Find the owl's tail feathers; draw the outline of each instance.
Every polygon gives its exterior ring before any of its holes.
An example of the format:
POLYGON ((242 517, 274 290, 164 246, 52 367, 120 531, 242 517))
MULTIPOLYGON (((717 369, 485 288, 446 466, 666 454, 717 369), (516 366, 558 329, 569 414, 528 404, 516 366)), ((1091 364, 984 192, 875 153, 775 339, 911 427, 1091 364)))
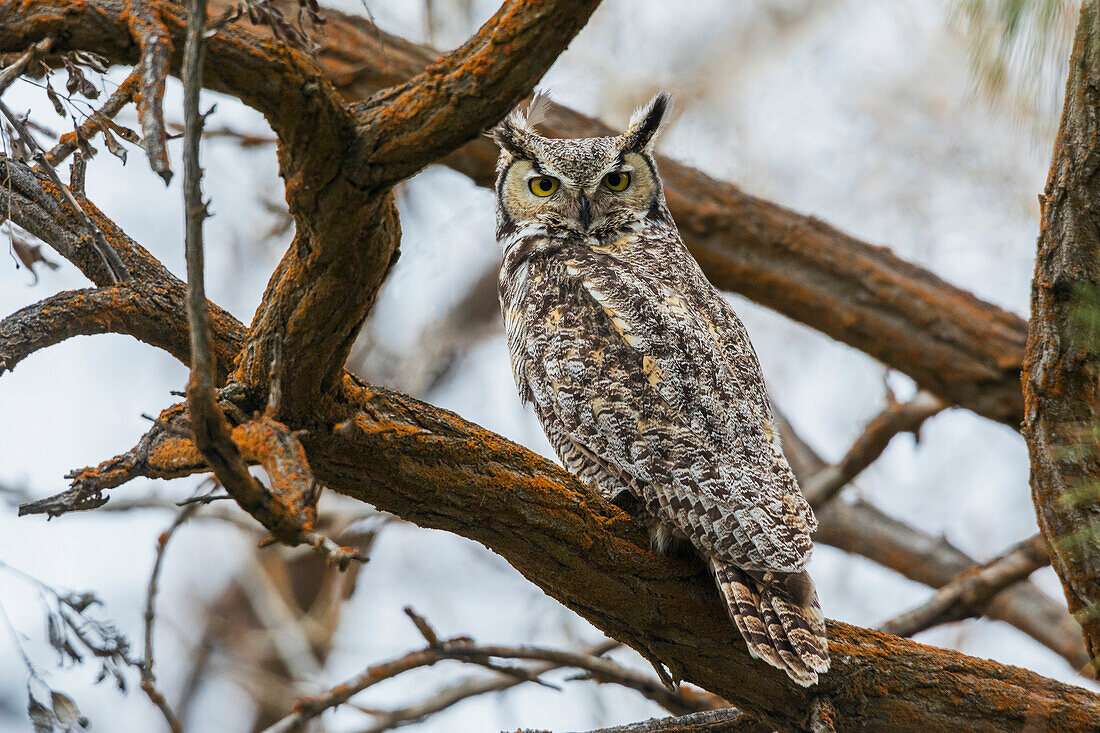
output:
POLYGON ((746 641, 750 654, 785 672, 794 681, 803 686, 809 686, 818 682, 818 674, 828 671, 830 664, 824 620, 815 592, 807 593, 805 606, 792 600, 782 587, 768 585, 751 577, 736 566, 712 559, 711 564, 720 590, 726 601, 730 616, 746 641))

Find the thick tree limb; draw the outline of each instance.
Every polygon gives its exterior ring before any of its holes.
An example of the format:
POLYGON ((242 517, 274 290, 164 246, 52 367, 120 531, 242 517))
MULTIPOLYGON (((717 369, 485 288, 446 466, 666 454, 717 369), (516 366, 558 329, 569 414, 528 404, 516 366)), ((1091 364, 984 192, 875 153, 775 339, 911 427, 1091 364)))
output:
MULTIPOLYGON (((756 197, 669 158, 657 156, 669 204, 686 243, 715 286, 740 293, 866 353, 909 376, 942 399, 1018 428, 1024 408, 1018 381, 1026 332, 1022 319, 949 284, 927 271, 898 258, 887 249, 867 244, 819 220, 756 197)), ((317 60, 345 98, 359 100, 416 75, 439 53, 378 29, 365 18, 327 10, 328 21, 317 60)), ((497 149, 491 141, 478 138, 442 161, 486 187, 494 184, 497 149)), ((609 126, 559 105, 553 105, 542 131, 552 136, 577 137, 616 134, 609 126)), ((227 4, 226 0, 214 0, 215 7, 227 4)))
MULTIPOLYGON (((186 315, 181 309, 182 293, 170 283, 165 286, 142 283, 62 292, 22 309, 0 321, 0 375, 10 370, 32 353, 75 336, 111 333, 128 335, 166 351, 185 363, 190 361, 190 345, 188 341, 186 315)), ((214 305, 211 315, 216 335, 212 350, 218 380, 223 382, 243 341, 244 329, 232 316, 214 305)))
POLYGON ((674 674, 724 697, 734 705, 782 729, 795 729, 808 718, 815 695, 828 697, 838 712, 837 729, 958 730, 984 718, 989 730, 1020 725, 1032 714, 1052 731, 1100 725, 1100 698, 1019 670, 832 622, 829 631, 835 667, 813 690, 797 689, 779 674, 752 660, 724 615, 705 569, 694 561, 654 556, 643 531, 622 513, 556 467, 454 415, 392 393, 347 383, 346 398, 352 422, 321 420, 304 440, 316 474, 329 486, 422 525, 458 533, 486 544, 547 592, 614 637, 667 663, 674 674))
POLYGON ((1050 562, 1045 543, 1038 534, 1011 548, 996 559, 966 570, 936 592, 928 602, 885 623, 880 629, 885 633, 908 637, 937 625, 982 615, 992 598, 1006 588, 1028 577, 1032 573, 1050 562))
POLYGON ((1095 670, 1100 673, 1100 526, 1097 522, 1096 500, 1100 493, 1100 236, 1100 218, 1096 204, 1100 191, 1100 154, 1095 143, 1100 130, 1100 2, 1089 0, 1083 3, 1071 58, 1063 113, 1042 206, 1041 226, 1031 304, 1032 308, 1023 383, 1026 400, 1025 436, 1030 450, 1032 496, 1041 532, 1050 547, 1052 563, 1063 584, 1070 610, 1080 622, 1095 670))

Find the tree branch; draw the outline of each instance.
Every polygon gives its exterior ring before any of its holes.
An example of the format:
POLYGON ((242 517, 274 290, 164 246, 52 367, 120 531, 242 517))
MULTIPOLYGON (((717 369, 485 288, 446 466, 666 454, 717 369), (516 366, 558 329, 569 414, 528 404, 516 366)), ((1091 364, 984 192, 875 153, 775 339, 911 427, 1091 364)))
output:
POLYGON ((238 382, 264 385, 275 335, 285 339, 284 409, 289 414, 316 404, 339 380, 350 349, 398 252, 399 228, 390 187, 481 132, 507 112, 533 86, 599 4, 597 0, 556 0, 544 3, 508 0, 471 40, 406 83, 355 108, 354 134, 345 134, 343 146, 328 153, 318 143, 319 131, 311 130, 308 140, 290 140, 280 133, 280 153, 291 212, 296 222, 296 240, 274 275, 253 322, 236 376, 238 382), (309 186, 299 184, 298 178, 312 176, 312 166, 317 166, 317 182, 309 186))
POLYGON ((1006 588, 1030 576, 1033 572, 1050 563, 1045 544, 1038 534, 1011 548, 993 561, 967 569, 937 591, 928 602, 885 623, 880 629, 885 633, 908 637, 938 625, 982 615, 994 596, 1006 588))
MULTIPOLYGON (((820 527, 813 540, 862 556, 893 570, 912 580, 936 588, 944 587, 960 574, 979 563, 945 540, 917 529, 887 515, 865 500, 828 502, 818 513, 820 527)), ((1029 582, 1024 581, 1007 588, 993 598, 986 610, 987 616, 1010 624, 1059 654, 1077 671, 1088 664, 1088 656, 1080 640, 1075 623, 1063 607, 1029 582)), ((793 429, 780 413, 776 413, 785 453, 800 481, 827 465, 793 429)))
POLYGON ((154 670, 154 648, 155 600, 158 590, 159 578, 167 545, 178 528, 194 515, 201 505, 196 503, 184 507, 177 515, 173 522, 158 538, 154 564, 147 587, 144 617, 144 650, 141 668, 141 688, 163 715, 172 733, 182 733, 182 727, 177 716, 158 687, 154 670))
POLYGON ((654 556, 644 533, 630 518, 555 466, 449 413, 387 391, 347 384, 346 397, 350 421, 321 416, 305 440, 315 473, 325 484, 421 525, 458 533, 487 545, 548 593, 610 635, 668 664, 673 674, 703 687, 780 729, 795 729, 808 717, 815 697, 827 696, 838 712, 837 729, 956 730, 979 716, 988 716, 991 726, 1008 726, 1041 709, 1049 730, 1074 730, 1100 723, 1100 698, 1019 670, 833 622, 828 629, 835 669, 810 691, 794 687, 782 674, 752 660, 724 614, 705 568, 691 559, 654 556))
POLYGON ((161 3, 156 0, 125 0, 126 16, 130 33, 140 49, 138 96, 138 112, 142 130, 143 144, 151 167, 168 185, 172 176, 166 150, 167 135, 164 121, 163 102, 170 55, 175 47, 159 11, 161 3))
MULTIPOLYGON (((324 693, 304 698, 297 703, 294 712, 266 729, 263 733, 289 733, 302 730, 306 723, 325 712, 347 702, 355 695, 372 686, 412 669, 433 665, 441 661, 453 660, 482 665, 499 670, 490 660, 494 658, 537 661, 545 663, 536 667, 510 668, 503 671, 505 684, 491 689, 503 689, 522 682, 536 680, 542 672, 561 667, 573 667, 589 671, 597 681, 619 684, 641 692, 644 696, 666 707, 677 711, 710 709, 709 701, 688 697, 677 691, 669 690, 659 681, 625 668, 593 652, 573 652, 539 647, 487 645, 480 645, 465 637, 440 641, 432 635, 426 648, 389 661, 369 666, 363 673, 336 686, 324 693)), ((402 715, 404 720, 413 720, 412 713, 422 717, 430 712, 417 708, 408 713, 397 710, 367 730, 377 732, 391 729, 398 720, 391 720, 390 715, 402 715)), ((458 701, 450 697, 443 708, 458 701)), ((462 690, 463 697, 469 697, 472 690, 462 690)), ((612 641, 610 647, 618 646, 612 641)))
MULTIPOLYGON (((186 314, 182 306, 182 295, 177 287, 138 283, 126 285, 62 292, 22 309, 0 321, 0 375, 10 370, 32 353, 75 336, 111 333, 128 335, 166 351, 187 364, 190 359, 186 314)), ((244 329, 234 318, 214 305, 211 314, 215 325, 212 352, 218 382, 223 382, 243 341, 244 329)))
MULTIPOLYGON (((735 709, 719 710, 699 712, 672 718, 653 718, 635 723, 592 730, 586 733, 772 733, 772 728, 755 720, 744 713, 735 709)), ((549 733, 548 731, 526 730, 519 733, 549 733)))
POLYGON ((1100 132, 1100 2, 1085 0, 1082 7, 1071 58, 1063 113, 1042 206, 1042 217, 1031 303, 1032 308, 1023 383, 1026 400, 1025 434, 1030 452, 1032 496, 1041 532, 1050 548, 1053 567, 1062 581, 1068 606, 1081 625, 1095 672, 1100 673, 1100 529, 1096 517, 1096 500, 1100 493, 1100 288, 1100 218, 1095 207, 1100 188, 1096 173, 1100 165, 1100 155, 1095 142, 1100 132))
POLYGON ((92 249, 101 260, 103 265, 108 273, 112 284, 128 281, 132 278, 119 257, 90 216, 84 210, 70 189, 63 184, 54 168, 47 159, 45 151, 29 131, 24 123, 11 112, 7 105, 0 101, 0 111, 14 129, 48 178, 53 187, 66 202, 83 228, 82 237, 87 237, 92 249))
POLYGON ((897 434, 904 432, 917 432, 924 421, 947 407, 939 399, 927 392, 921 391, 910 401, 901 403, 895 401, 891 396, 887 405, 877 416, 870 421, 838 464, 822 468, 811 475, 802 483, 803 494, 814 508, 818 509, 831 499, 848 483, 878 458, 897 434))

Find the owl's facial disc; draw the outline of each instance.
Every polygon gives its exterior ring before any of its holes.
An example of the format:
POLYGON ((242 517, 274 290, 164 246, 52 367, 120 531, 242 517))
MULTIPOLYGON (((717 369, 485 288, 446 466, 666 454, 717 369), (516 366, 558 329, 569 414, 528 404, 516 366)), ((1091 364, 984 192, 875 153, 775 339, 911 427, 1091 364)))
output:
POLYGON ((611 146, 604 146, 599 155, 590 156, 591 163, 583 167, 564 165, 553 155, 543 155, 513 160, 505 172, 500 192, 500 202, 507 216, 516 224, 534 223, 548 230, 600 237, 616 234, 636 222, 650 210, 659 194, 659 186, 652 166, 643 153, 619 150, 611 146))

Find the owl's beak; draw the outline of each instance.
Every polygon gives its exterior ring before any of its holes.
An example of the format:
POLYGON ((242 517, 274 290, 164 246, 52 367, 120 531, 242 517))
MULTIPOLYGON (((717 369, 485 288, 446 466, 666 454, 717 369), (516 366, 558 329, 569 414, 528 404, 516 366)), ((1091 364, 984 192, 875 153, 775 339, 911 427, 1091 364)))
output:
POLYGON ((591 213, 590 202, 587 196, 582 193, 579 199, 579 203, 580 207, 579 212, 579 220, 583 229, 587 230, 591 222, 591 213))

